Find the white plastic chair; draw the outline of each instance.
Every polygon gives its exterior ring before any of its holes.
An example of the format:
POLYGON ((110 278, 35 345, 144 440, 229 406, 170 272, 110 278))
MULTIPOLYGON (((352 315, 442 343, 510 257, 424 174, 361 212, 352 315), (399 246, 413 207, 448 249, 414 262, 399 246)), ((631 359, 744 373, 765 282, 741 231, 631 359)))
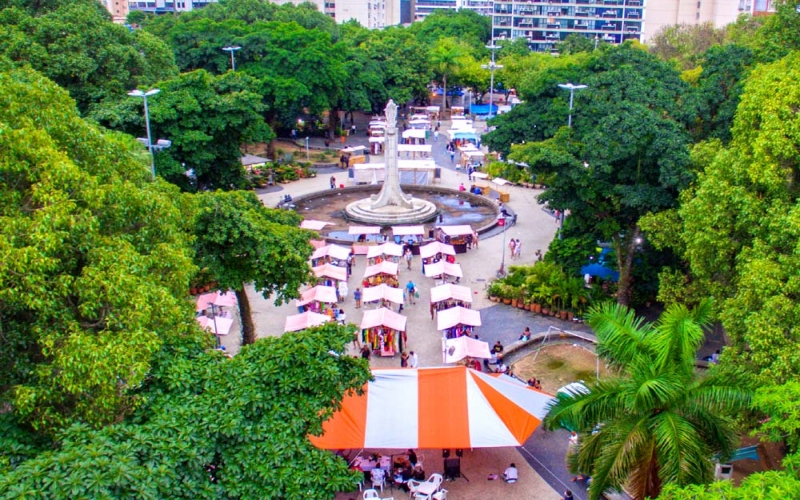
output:
POLYGON ((375 486, 379 486, 382 494, 386 483, 385 471, 377 468, 372 470, 371 477, 371 482, 374 490, 375 486), (378 473, 379 470, 382 473, 378 473))
POLYGON ((432 496, 432 500, 446 500, 448 490, 444 489, 441 489, 440 491, 436 493, 432 496))
POLYGON ((375 489, 368 489, 363 492, 363 500, 376 499, 380 499, 380 495, 378 493, 375 489))
POLYGON ((437 492, 440 488, 444 480, 442 475, 437 473, 434 473, 429 477, 428 482, 434 482, 436 485, 437 492))
POLYGON ((416 494, 417 488, 423 483, 417 480, 409 479, 406 484, 406 485, 409 489, 410 497, 414 498, 412 497, 416 494))
POLYGON ((431 500, 431 496, 429 495, 424 494, 420 493, 416 493, 413 498, 415 500, 431 500))

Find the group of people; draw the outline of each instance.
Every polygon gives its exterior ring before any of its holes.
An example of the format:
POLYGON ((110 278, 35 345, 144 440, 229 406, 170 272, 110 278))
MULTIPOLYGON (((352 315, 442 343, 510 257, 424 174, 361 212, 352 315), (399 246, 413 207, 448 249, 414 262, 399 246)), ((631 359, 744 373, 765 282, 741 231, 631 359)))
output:
POLYGON ((417 354, 413 351, 408 352, 404 351, 401 355, 400 361, 401 367, 406 368, 418 368, 418 358, 417 354))
POLYGON ((519 239, 512 238, 509 243, 509 247, 512 259, 520 257, 521 253, 521 243, 519 239))

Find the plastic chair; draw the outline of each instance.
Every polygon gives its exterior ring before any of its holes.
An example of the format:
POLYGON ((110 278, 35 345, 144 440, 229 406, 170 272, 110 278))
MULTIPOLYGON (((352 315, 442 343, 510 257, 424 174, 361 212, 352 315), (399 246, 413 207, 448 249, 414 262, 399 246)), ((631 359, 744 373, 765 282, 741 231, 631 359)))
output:
POLYGON ((442 483, 443 483, 444 479, 442 475, 437 473, 434 473, 429 477, 428 482, 435 482, 436 486, 436 489, 439 490, 442 483))
POLYGON ((442 488, 439 492, 435 493, 432 497, 433 500, 446 500, 448 490, 442 488))
POLYGON ((379 486, 382 494, 386 483, 386 479, 385 472, 381 469, 373 469, 371 476, 371 482, 374 490, 375 486, 379 486), (380 471, 380 473, 377 472, 380 471))
POLYGON ((376 499, 380 499, 380 495, 378 493, 375 489, 368 489, 363 492, 363 500, 376 499))
POLYGON ((411 498, 415 495, 418 488, 422 483, 422 482, 416 480, 410 479, 409 479, 406 484, 409 490, 410 496, 411 498))
POLYGON ((413 498, 415 500, 431 500, 431 496, 420 493, 416 493, 413 498))

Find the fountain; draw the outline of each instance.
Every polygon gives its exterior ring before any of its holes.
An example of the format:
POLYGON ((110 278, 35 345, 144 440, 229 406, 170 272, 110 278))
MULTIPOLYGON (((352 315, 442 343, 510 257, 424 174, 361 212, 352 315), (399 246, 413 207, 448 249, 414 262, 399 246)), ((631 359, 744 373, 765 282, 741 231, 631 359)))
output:
POLYGON ((428 201, 413 197, 403 192, 400 183, 398 167, 397 138, 397 106, 391 99, 385 109, 387 127, 385 134, 385 155, 386 161, 384 181, 381 191, 376 195, 353 202, 346 206, 345 211, 347 218, 352 221, 383 226, 405 224, 415 224, 429 221, 437 217, 438 209, 434 204, 428 201))

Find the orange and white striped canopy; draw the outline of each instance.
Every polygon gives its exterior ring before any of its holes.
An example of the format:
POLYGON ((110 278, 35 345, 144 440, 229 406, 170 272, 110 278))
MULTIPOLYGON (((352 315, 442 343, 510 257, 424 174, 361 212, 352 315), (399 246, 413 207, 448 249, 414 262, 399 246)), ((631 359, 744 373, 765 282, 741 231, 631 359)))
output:
POLYGON ((433 368, 373 370, 374 380, 368 383, 362 396, 353 394, 344 397, 342 409, 324 424, 322 437, 309 437, 315 446, 326 449, 380 448, 419 448, 428 449, 521 446, 539 425, 546 414, 552 396, 532 388, 470 369, 459 366, 433 368))

